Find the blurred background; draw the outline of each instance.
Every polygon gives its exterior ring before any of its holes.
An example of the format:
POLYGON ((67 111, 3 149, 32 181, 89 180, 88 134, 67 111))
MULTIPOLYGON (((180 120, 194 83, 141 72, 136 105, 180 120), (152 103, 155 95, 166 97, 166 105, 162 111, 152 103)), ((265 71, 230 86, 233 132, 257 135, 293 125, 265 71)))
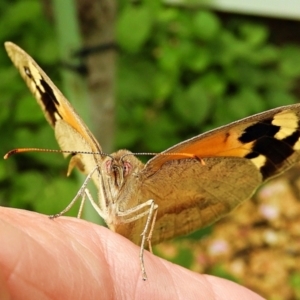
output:
MULTIPOLYGON (((275 107, 299 102, 300 62, 300 3, 290 0, 282 6, 282 1, 252 1, 248 3, 233 0, 173 1, 148 0, 142 1, 114 0, 43 0, 1 0, 0 5, 0 45, 7 41, 15 42, 34 58, 70 101, 95 135, 106 153, 124 147, 134 152, 159 152, 179 142, 226 123, 275 107)), ((253 198, 212 227, 157 246, 154 251, 161 256, 198 272, 208 273, 230 279, 250 288, 269 299, 300 299, 300 169, 298 165, 291 171, 263 186, 253 198)), ((32 210, 45 214, 53 214, 61 211, 75 195, 83 180, 75 171, 68 179, 66 175, 68 162, 60 154, 40 153, 28 153, 13 156, 8 161, 0 160, 0 205, 32 210)), ((14 148, 23 147, 58 148, 53 132, 26 86, 1 47, 0 52, 0 148, 2 155, 14 148)), ((84 217, 95 222, 99 219, 88 207, 84 217)), ((69 213, 76 216, 77 206, 69 213)))

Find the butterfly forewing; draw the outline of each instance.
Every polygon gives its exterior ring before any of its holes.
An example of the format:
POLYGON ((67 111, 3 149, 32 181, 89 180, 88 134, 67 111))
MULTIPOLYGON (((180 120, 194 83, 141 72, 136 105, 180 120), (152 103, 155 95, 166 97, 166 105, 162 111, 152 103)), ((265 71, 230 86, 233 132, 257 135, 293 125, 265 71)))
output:
MULTIPOLYGON (((300 105, 296 104, 271 110, 266 112, 255 115, 205 133, 190 139, 172 147, 162 153, 185 153, 190 154, 199 159, 210 157, 238 157, 250 159, 263 174, 264 179, 271 177, 285 170, 298 160, 298 152, 300 148, 300 144, 299 140, 300 136, 299 126, 300 112, 300 105)), ((180 158, 180 155, 159 155, 150 160, 147 164, 145 171, 149 173, 154 172, 162 166, 167 161, 180 158)))
MULTIPOLYGON (((46 74, 28 54, 16 45, 10 42, 6 42, 5 47, 9 56, 25 81, 27 85, 41 107, 47 120, 54 129, 56 138, 62 150, 71 151, 89 152, 100 153, 101 148, 97 141, 84 123, 67 100, 46 74)), ((92 155, 76 154, 72 159, 73 164, 86 174, 90 173, 100 161, 101 155, 92 155)), ((95 173, 94 179, 95 183, 99 184, 99 180, 95 173)))

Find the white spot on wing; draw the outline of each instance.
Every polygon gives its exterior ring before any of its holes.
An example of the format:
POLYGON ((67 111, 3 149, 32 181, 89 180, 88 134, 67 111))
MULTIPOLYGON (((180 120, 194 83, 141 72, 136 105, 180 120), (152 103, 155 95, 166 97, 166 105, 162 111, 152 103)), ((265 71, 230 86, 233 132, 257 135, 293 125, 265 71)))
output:
POLYGON ((255 166, 259 169, 265 165, 266 161, 266 157, 264 155, 260 155, 256 157, 251 159, 252 163, 254 163, 255 166))
MULTIPOLYGON (((28 64, 30 72, 31 72, 32 79, 30 79, 34 82, 32 82, 32 86, 34 85, 38 86, 39 89, 44 93, 45 93, 45 89, 44 88, 41 84, 40 82, 42 79, 42 77, 39 71, 34 65, 32 62, 29 62, 28 64)), ((36 90, 36 87, 35 88, 36 90)))
POLYGON ((293 147, 293 149, 297 151, 298 150, 300 150, 300 141, 298 138, 298 140, 293 147))
POLYGON ((273 125, 278 126, 280 127, 279 131, 275 134, 275 138, 279 140, 281 140, 291 135, 297 130, 298 126, 298 118, 296 114, 292 111, 286 111, 279 113, 274 116, 272 122, 273 125))
POLYGON ((54 116, 56 120, 58 120, 62 119, 60 115, 56 112, 54 112, 54 116))

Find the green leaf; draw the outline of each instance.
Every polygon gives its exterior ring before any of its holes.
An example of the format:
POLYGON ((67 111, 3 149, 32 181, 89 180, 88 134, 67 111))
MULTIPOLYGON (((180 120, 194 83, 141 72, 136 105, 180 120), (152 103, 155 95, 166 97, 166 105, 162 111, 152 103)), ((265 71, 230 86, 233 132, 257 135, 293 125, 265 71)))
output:
POLYGON ((27 89, 23 97, 23 95, 17 100, 15 113, 15 117, 18 122, 27 122, 29 123, 40 122, 44 120, 46 121, 41 110, 38 105, 37 102, 32 94, 30 94, 24 82, 24 89, 27 89))
POLYGON ((1 162, 0 165, 0 181, 3 180, 5 180, 7 177, 6 167, 5 167, 3 162, 1 162))
POLYGON ((233 120, 237 120, 262 111, 266 109, 266 107, 263 102, 261 96, 253 89, 245 87, 240 90, 235 96, 230 98, 227 103, 226 108, 228 112, 233 120))
POLYGON ((227 83, 224 77, 220 74, 216 72, 212 71, 213 72, 209 72, 201 78, 201 83, 206 92, 207 93, 211 96, 209 97, 216 97, 220 96, 224 94, 226 90, 226 85, 227 83))
POLYGON ((197 48, 192 45, 192 47, 185 53, 185 59, 184 57, 186 67, 196 72, 200 72, 205 70, 206 69, 211 65, 212 61, 212 57, 210 52, 208 48, 205 47, 197 48))
POLYGON ((190 248, 181 246, 179 246, 178 249, 178 253, 177 255, 172 261, 186 268, 190 268, 192 266, 194 259, 193 254, 190 248))
POLYGON ((261 45, 265 43, 268 37, 269 33, 266 26, 259 25, 259 24, 250 23, 246 23, 239 26, 239 30, 243 39, 250 45, 253 47, 256 47, 261 45))
POLYGON ((179 142, 176 138, 176 132, 180 124, 173 119, 169 114, 164 111, 160 111, 156 114, 148 118, 149 125, 144 127, 142 134, 145 147, 147 151, 156 152, 160 152, 166 149, 176 143, 179 142))
POLYGON ((194 32, 197 37, 204 41, 209 41, 215 38, 217 35, 219 31, 221 26, 218 18, 216 15, 209 11, 200 11, 195 14, 195 15, 193 19, 194 28, 194 32))
POLYGON ((153 65, 150 62, 137 59, 133 61, 127 59, 122 57, 122 63, 119 64, 118 75, 117 97, 123 105, 131 105, 135 98, 140 103, 147 103, 153 96, 153 88, 152 83, 156 77, 155 78, 156 72, 153 65), (140 75, 143 74, 143 76, 140 75))
POLYGON ((178 46, 174 45, 174 46, 167 43, 164 43, 160 49, 160 53, 158 59, 158 63, 161 69, 168 72, 178 74, 179 70, 180 70, 181 60, 181 52, 178 46))
POLYGON ((157 72, 157 73, 153 80, 154 80, 154 85, 155 97, 159 99, 164 99, 168 97, 172 94, 174 88, 177 81, 176 78, 173 73, 165 72, 157 72))
POLYGON ((295 298, 295 299, 299 299, 300 297, 300 274, 299 272, 295 272, 290 275, 289 281, 290 287, 291 285, 293 289, 294 289, 296 297, 295 298))
MULTIPOLYGON (((55 214, 61 211, 69 204, 76 194, 80 187, 75 181, 70 178, 58 178, 56 179, 47 180, 47 183, 43 185, 43 188, 40 194, 36 195, 34 199, 33 206, 36 211, 49 215, 55 214)), ((66 215, 76 216, 77 215, 80 198, 77 204, 74 206, 72 208, 66 215)))
POLYGON ((215 265, 211 270, 209 273, 215 276, 224 278, 229 280, 235 282, 239 283, 239 279, 231 274, 221 265, 215 265))
POLYGON ((271 108, 285 105, 294 104, 298 102, 298 100, 295 96, 288 92, 280 89, 275 88, 270 90, 266 93, 266 99, 271 108))
POLYGON ((288 46, 284 47, 281 53, 281 58, 279 64, 279 69, 284 76, 293 77, 291 78, 295 77, 300 76, 300 51, 299 47, 293 46, 288 46))
POLYGON ((277 63, 279 56, 280 51, 279 50, 278 48, 272 45, 265 45, 258 50, 251 52, 249 56, 250 59, 253 63, 262 67, 263 65, 267 65, 273 63, 277 63))
POLYGON ((0 22, 0 28, 7 30, 0 30, 0 37, 1 41, 9 39, 14 34, 24 30, 24 26, 28 24, 34 20, 38 18, 41 13, 42 9, 41 3, 38 1, 26 0, 22 0, 9 5, 6 11, 1 15, 0 22))
POLYGON ((121 47, 125 49, 130 52, 134 53, 138 51, 146 41, 149 37, 152 29, 153 21, 151 11, 148 10, 146 6, 130 6, 128 5, 122 12, 117 22, 117 40, 121 47))
POLYGON ((138 129, 137 131, 137 125, 136 127, 134 123, 131 127, 127 123, 126 127, 124 126, 119 126, 116 132, 116 139, 115 137, 116 143, 116 148, 119 149, 128 149, 132 151, 140 151, 138 150, 133 149, 133 145, 134 145, 139 142, 140 138, 140 133, 138 129))
POLYGON ((13 182, 14 189, 15 193, 11 197, 11 206, 16 207, 25 207, 33 210, 35 200, 41 197, 43 193, 43 189, 47 186, 47 182, 43 175, 35 171, 29 171, 27 172, 22 172, 18 174, 17 178, 13 182))
POLYGON ((188 88, 178 92, 174 99, 173 103, 175 112, 179 115, 182 120, 188 124, 193 125, 201 124, 207 116, 212 104, 205 90, 202 85, 200 80, 193 82, 188 88))

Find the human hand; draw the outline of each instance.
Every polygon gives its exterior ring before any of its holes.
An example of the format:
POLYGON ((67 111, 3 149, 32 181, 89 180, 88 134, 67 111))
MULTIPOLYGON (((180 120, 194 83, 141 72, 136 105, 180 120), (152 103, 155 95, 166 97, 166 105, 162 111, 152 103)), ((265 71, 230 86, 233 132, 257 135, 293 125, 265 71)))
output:
POLYGON ((145 251, 145 264, 148 280, 143 282, 139 260, 139 247, 123 237, 103 227, 76 218, 62 217, 52 220, 43 215, 27 211, 0 207, 0 299, 39 299, 139 299, 206 299, 223 300, 245 299, 257 300, 263 298, 251 291, 237 284, 227 280, 208 275, 203 275, 195 273, 157 257, 145 251))

